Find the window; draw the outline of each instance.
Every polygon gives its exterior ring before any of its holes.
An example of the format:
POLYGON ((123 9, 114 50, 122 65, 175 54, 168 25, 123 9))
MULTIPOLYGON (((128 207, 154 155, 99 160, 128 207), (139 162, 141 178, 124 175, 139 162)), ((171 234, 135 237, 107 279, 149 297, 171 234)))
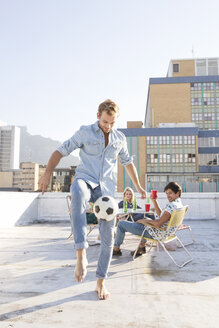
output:
POLYGON ((194 162, 192 163, 195 163, 195 154, 193 154, 189 153, 188 156, 188 162, 190 163, 194 162))
POLYGON ((179 65, 180 64, 177 63, 173 64, 173 73, 179 73, 179 65))
POLYGON ((167 162, 167 158, 166 154, 163 154, 163 162, 166 163, 167 162))
POLYGON ((192 162, 195 163, 196 162, 196 158, 195 154, 192 154, 192 162))
POLYGON ((218 75, 218 63, 217 59, 208 59, 208 75, 218 75))
POLYGON ((214 147, 215 145, 215 137, 211 137, 207 140, 209 140, 209 145, 210 147, 214 147))
POLYGON ((175 154, 176 156, 176 163, 179 163, 179 154, 175 154))
POLYGON ((151 163, 151 155, 149 154, 147 154, 147 162, 148 164, 151 163))
POLYGON ((175 136, 175 144, 178 145, 179 144, 179 140, 178 136, 175 136))
POLYGON ((159 158, 160 163, 163 163, 163 155, 161 154, 160 153, 159 158))
POLYGON ((195 75, 199 76, 206 75, 206 61, 205 59, 201 60, 203 59, 199 60, 197 60, 196 63, 196 68, 197 74, 195 75))
POLYGON ((219 163, 219 154, 200 154, 199 157, 199 164, 202 166, 207 166, 218 165, 219 163))
POLYGON ((188 144, 191 144, 191 136, 188 136, 188 144))

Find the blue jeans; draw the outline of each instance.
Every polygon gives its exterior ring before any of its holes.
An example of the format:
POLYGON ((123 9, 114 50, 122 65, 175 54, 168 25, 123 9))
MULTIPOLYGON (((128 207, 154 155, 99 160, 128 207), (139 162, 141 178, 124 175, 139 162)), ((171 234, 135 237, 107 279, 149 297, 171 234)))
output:
POLYGON ((155 218, 154 214, 146 214, 146 215, 145 217, 143 213, 134 213, 133 215, 132 213, 132 218, 135 222, 141 219, 147 218, 148 217, 152 219, 153 221, 155 218))
MULTIPOLYGON (((100 185, 93 190, 83 179, 76 179, 72 184, 71 188, 72 206, 72 214, 71 212, 73 228, 75 245, 76 249, 88 248, 87 237, 86 207, 89 201, 94 202, 102 195, 101 192, 100 185)), ((113 234, 115 219, 108 221, 100 219, 99 222, 99 227, 101 239, 100 253, 98 263, 96 274, 97 277, 102 279, 106 278, 112 255, 113 249, 113 234)))
MULTIPOLYGON (((137 235, 141 236, 143 231, 145 227, 143 224, 139 223, 132 222, 126 221, 119 221, 118 225, 117 226, 117 230, 115 239, 114 244, 116 247, 120 248, 120 246, 123 242, 125 235, 126 232, 129 232, 135 235, 137 235)), ((146 230, 143 237, 152 238, 148 231, 146 230)))

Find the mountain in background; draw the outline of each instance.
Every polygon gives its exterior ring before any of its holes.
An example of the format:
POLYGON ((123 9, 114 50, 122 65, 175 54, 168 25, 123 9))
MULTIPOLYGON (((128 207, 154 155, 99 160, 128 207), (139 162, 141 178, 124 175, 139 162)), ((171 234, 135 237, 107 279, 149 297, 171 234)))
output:
MULTIPOLYGON (((39 135, 32 135, 27 132, 27 127, 20 126, 20 133, 21 131, 20 140, 20 162, 35 162, 43 165, 47 164, 50 156, 61 144, 61 142, 53 140, 52 139, 43 137, 39 135)), ((79 163, 79 158, 75 156, 70 155, 66 157, 63 157, 57 167, 62 168, 66 168, 72 166, 77 166, 79 163)))

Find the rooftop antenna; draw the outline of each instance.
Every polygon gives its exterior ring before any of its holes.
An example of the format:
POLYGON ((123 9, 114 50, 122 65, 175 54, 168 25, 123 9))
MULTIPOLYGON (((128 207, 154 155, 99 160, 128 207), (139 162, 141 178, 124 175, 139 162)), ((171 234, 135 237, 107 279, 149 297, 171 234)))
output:
POLYGON ((194 45, 192 45, 192 57, 194 60, 194 45))

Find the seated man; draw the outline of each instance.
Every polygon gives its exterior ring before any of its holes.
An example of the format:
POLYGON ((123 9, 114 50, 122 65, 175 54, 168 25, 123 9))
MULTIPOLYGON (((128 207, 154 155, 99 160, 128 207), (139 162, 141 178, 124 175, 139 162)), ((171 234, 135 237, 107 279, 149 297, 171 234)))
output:
MULTIPOLYGON (((114 243, 113 255, 122 255, 120 248, 120 246, 123 242, 126 231, 136 235, 141 235, 147 223, 150 223, 153 227, 158 228, 162 227, 162 228, 166 227, 173 211, 174 210, 182 207, 181 196, 182 191, 181 187, 178 183, 174 182, 170 182, 164 189, 167 195, 168 203, 162 211, 156 199, 151 198, 156 212, 159 218, 154 220, 146 219, 141 219, 136 222, 121 221, 118 223, 116 235, 114 243)), ((145 246, 145 242, 141 244, 136 255, 139 256, 146 252, 145 246)), ((145 232, 144 236, 150 238, 154 239, 150 234, 150 227, 148 226, 145 232)), ((133 251, 131 254, 133 255, 133 251)))

